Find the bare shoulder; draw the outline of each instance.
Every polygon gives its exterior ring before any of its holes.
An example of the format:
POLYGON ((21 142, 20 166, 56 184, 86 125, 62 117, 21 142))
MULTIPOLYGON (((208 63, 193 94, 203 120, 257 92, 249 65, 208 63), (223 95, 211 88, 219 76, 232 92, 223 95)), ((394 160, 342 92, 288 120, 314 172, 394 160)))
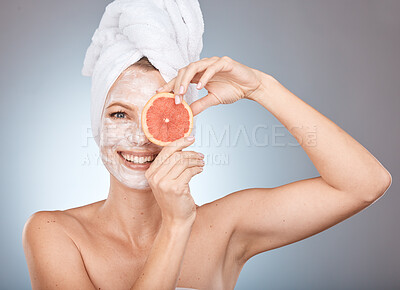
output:
POLYGON ((82 225, 84 222, 85 218, 90 216, 98 205, 104 201, 97 202, 77 207, 64 210, 44 211, 39 211, 31 215, 28 219, 24 227, 24 231, 25 233, 28 229, 30 232, 34 232, 39 229, 45 230, 64 231, 67 233, 73 229, 79 224, 82 225))
POLYGON ((76 229, 79 224, 79 220, 67 211, 60 211, 39 211, 31 215, 25 224, 22 235, 22 241, 33 289, 47 289, 58 288, 65 289, 71 286, 72 289, 79 289, 83 284, 85 289, 89 289, 93 286, 88 277, 78 244, 72 239, 70 233, 71 229, 76 229))
POLYGON ((71 223, 71 219, 68 214, 62 211, 38 211, 31 215, 26 222, 23 229, 22 240, 26 256, 33 256, 33 253, 39 251, 44 245, 59 244, 58 248, 61 249, 62 245, 74 245, 74 243, 68 234, 68 227, 71 223))
POLYGON ((64 225, 66 214, 62 211, 38 211, 31 215, 26 222, 23 231, 24 240, 33 236, 43 232, 47 232, 49 233, 53 231, 58 232, 63 232, 63 223, 64 225))
POLYGON ((90 204, 65 210, 41 211, 36 212, 29 217, 24 226, 22 235, 24 250, 34 246, 38 243, 42 244, 47 243, 57 243, 63 240, 67 242, 72 242, 79 250, 79 247, 72 238, 81 232, 84 226, 85 217, 89 216, 93 211, 93 208, 97 206, 100 202, 90 204))

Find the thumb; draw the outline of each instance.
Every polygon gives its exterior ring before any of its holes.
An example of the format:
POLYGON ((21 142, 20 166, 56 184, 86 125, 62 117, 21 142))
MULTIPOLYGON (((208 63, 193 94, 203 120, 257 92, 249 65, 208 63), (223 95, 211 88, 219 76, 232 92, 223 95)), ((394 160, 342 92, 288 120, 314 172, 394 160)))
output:
POLYGON ((195 116, 203 111, 209 107, 221 104, 220 100, 214 94, 209 92, 207 95, 192 103, 190 106, 192 110, 193 114, 193 116, 195 116))

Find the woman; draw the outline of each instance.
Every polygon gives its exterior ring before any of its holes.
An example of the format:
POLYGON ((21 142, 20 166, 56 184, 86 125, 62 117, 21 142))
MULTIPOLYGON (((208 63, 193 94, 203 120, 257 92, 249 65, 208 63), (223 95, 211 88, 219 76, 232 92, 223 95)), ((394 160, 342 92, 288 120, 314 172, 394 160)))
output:
POLYGON ((95 99, 93 131, 100 150, 102 160, 110 174, 110 187, 107 199, 87 205, 62 211, 40 211, 31 216, 24 227, 23 243, 33 289, 173 289, 177 287, 189 287, 195 289, 233 289, 243 266, 253 256, 312 236, 346 219, 372 204, 385 193, 391 183, 391 175, 364 147, 331 121, 290 92, 270 75, 246 66, 228 57, 197 58, 201 50, 202 20, 196 1, 133 1, 123 0, 110 4, 100 26, 106 32, 96 31, 92 41, 108 41, 108 46, 92 46, 93 58, 88 58, 88 64, 100 63, 92 74, 97 77, 94 93, 104 93, 104 99, 95 99), (148 141, 142 130, 140 117, 144 104, 157 92, 175 92, 177 104, 186 96, 192 93, 193 83, 208 91, 208 95, 190 104, 195 116, 211 106, 233 103, 244 98, 257 102, 270 112, 289 130, 309 156, 321 176, 292 183, 274 188, 254 188, 242 190, 201 206, 196 205, 190 193, 189 182, 195 175, 201 173, 204 163, 202 154, 185 149, 195 142, 193 138, 180 139, 162 148, 148 141), (134 49, 152 56, 131 62, 137 55, 131 53, 134 49), (180 68, 178 74, 166 81, 165 75, 174 71, 164 64, 180 68), (307 135, 310 129, 317 129, 315 142, 307 143, 307 135), (158 50, 163 45, 155 45, 155 38, 166 47, 167 55, 158 50), (173 14, 174 25, 168 26, 168 14, 173 14), (161 3, 170 5, 163 15, 161 7, 161 3), (121 64, 130 64, 120 72, 116 67, 121 64), (183 17, 176 17, 176 2, 183 17), (128 35, 114 35, 119 29, 128 35), (191 62, 181 67, 182 60, 191 62), (104 57, 97 60, 99 53, 104 53, 104 57), (130 10, 125 16, 118 14, 130 10), (167 38, 176 33, 179 37, 167 38))
POLYGON ((290 92, 270 75, 246 66, 228 57, 202 58, 180 70, 177 77, 166 84, 157 70, 143 65, 145 58, 130 67, 118 78, 107 97, 102 119, 101 151, 110 172, 110 190, 107 200, 63 211, 46 211, 35 213, 27 222, 24 231, 24 247, 31 277, 33 289, 171 289, 181 286, 197 289, 233 289, 243 265, 253 256, 312 236, 346 219, 369 206, 382 196, 391 184, 391 175, 365 148, 330 120, 290 92), (195 152, 181 150, 193 144, 194 140, 180 139, 163 148, 148 142, 138 121, 144 103, 158 91, 184 94, 190 82, 208 90, 208 95, 190 105, 195 116, 210 106, 232 103, 244 98, 257 102, 274 115, 293 135, 308 155, 319 172, 319 177, 299 181, 274 188, 254 188, 242 190, 201 206, 195 204, 190 194, 188 183, 191 178, 202 171, 202 156, 195 152), (149 156, 158 155, 147 169, 124 166, 123 156, 139 154, 145 152, 149 156), (110 140, 124 136, 126 128, 132 128, 135 147, 120 153, 110 140), (305 141, 308 129, 315 126, 317 130, 316 142, 309 146, 305 141), (137 184, 137 188, 128 187, 123 179, 137 184))

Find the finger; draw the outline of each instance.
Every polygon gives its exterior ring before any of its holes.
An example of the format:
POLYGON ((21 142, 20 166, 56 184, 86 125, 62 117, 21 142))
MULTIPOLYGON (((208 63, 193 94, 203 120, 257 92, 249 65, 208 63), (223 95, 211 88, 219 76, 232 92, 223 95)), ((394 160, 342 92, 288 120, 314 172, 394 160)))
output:
POLYGON ((194 151, 178 151, 180 152, 176 152, 163 162, 163 163, 158 169, 156 173, 159 177, 163 177, 169 174, 172 169, 173 168, 177 166, 178 164, 187 162, 189 163, 194 162, 192 163, 196 163, 198 162, 193 160, 197 160, 199 161, 203 160, 203 156, 201 154, 194 151))
POLYGON ((179 68, 178 75, 175 77, 162 87, 156 90, 158 92, 169 92, 173 91, 175 95, 183 95, 180 91, 179 84, 183 74, 185 73, 186 67, 184 67, 180 69, 179 68))
POLYGON ((197 100, 190 105, 191 108, 193 113, 193 116, 195 116, 203 111, 209 107, 217 105, 222 103, 218 98, 217 96, 212 93, 209 92, 206 96, 201 98, 198 100, 197 100))
MULTIPOLYGON (((169 92, 173 91, 173 88, 175 90, 176 94, 179 94, 179 89, 177 88, 181 86, 179 82, 177 82, 178 76, 177 76, 171 80, 163 86, 158 89, 157 88, 157 92, 169 92)), ((190 64, 187 68, 189 68, 189 66, 195 66, 201 64, 202 67, 204 62, 208 67, 211 63, 213 63, 220 59, 219 57, 215 56, 214 57, 208 58, 204 58, 200 60, 190 64)), ((183 95, 184 94, 186 93, 188 85, 190 81, 191 80, 187 81, 187 78, 185 78, 184 91, 183 95)), ((200 70, 204 72, 204 69, 200 70)))
POLYGON ((197 83, 200 77, 201 76, 196 76, 199 74, 204 71, 212 64, 216 62, 219 58, 218 57, 214 57, 212 58, 204 58, 201 60, 191 63, 187 68, 184 74, 181 79, 177 81, 176 86, 183 86, 184 91, 184 95, 187 91, 187 89, 190 83, 197 83))
POLYGON ((156 90, 156 92, 171 92, 173 90, 176 79, 176 77, 172 79, 167 83, 163 86, 156 90))
POLYGON ((189 167, 191 168, 187 168, 176 180, 181 184, 188 184, 189 182, 193 177, 193 176, 198 174, 202 172, 203 171, 203 167, 189 167))
POLYGON ((184 96, 179 95, 175 95, 175 104, 179 104, 182 103, 183 97, 184 96))
POLYGON ((204 88, 210 79, 217 73, 221 71, 228 71, 232 69, 232 65, 229 57, 225 56, 219 59, 208 67, 204 73, 201 77, 199 81, 199 83, 201 83, 200 89, 204 88))
POLYGON ((174 92, 173 91, 173 89, 177 80, 177 77, 176 77, 169 82, 155 91, 158 93, 163 92, 173 92, 175 94, 175 104, 179 104, 182 102, 183 96, 181 96, 178 94, 177 94, 174 92))
POLYGON ((202 159, 196 158, 188 158, 186 159, 182 159, 175 163, 175 164, 170 170, 167 175, 169 180, 170 179, 175 179, 179 177, 187 168, 196 167, 203 167, 205 163, 202 159))
POLYGON ((152 175, 163 163, 163 162, 171 156, 174 152, 181 151, 182 149, 187 147, 194 143, 194 138, 193 136, 187 136, 189 137, 184 137, 174 141, 165 146, 164 147, 157 156, 152 163, 148 169, 147 168, 146 175, 148 176, 152 175), (189 138, 193 137, 193 139, 189 138))
POLYGON ((180 87, 181 80, 183 76, 184 75, 187 68, 186 67, 182 67, 184 68, 179 69, 178 74, 175 81, 174 86, 173 92, 177 95, 183 96, 183 87, 180 87))

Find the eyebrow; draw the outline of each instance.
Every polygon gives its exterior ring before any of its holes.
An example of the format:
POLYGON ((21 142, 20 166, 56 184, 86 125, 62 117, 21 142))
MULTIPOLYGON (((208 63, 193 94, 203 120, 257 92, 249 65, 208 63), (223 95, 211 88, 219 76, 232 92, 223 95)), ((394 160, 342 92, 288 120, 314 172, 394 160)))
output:
POLYGON ((114 106, 120 106, 126 108, 127 110, 131 110, 133 109, 129 106, 123 103, 119 102, 115 102, 111 104, 105 109, 107 109, 114 106))

